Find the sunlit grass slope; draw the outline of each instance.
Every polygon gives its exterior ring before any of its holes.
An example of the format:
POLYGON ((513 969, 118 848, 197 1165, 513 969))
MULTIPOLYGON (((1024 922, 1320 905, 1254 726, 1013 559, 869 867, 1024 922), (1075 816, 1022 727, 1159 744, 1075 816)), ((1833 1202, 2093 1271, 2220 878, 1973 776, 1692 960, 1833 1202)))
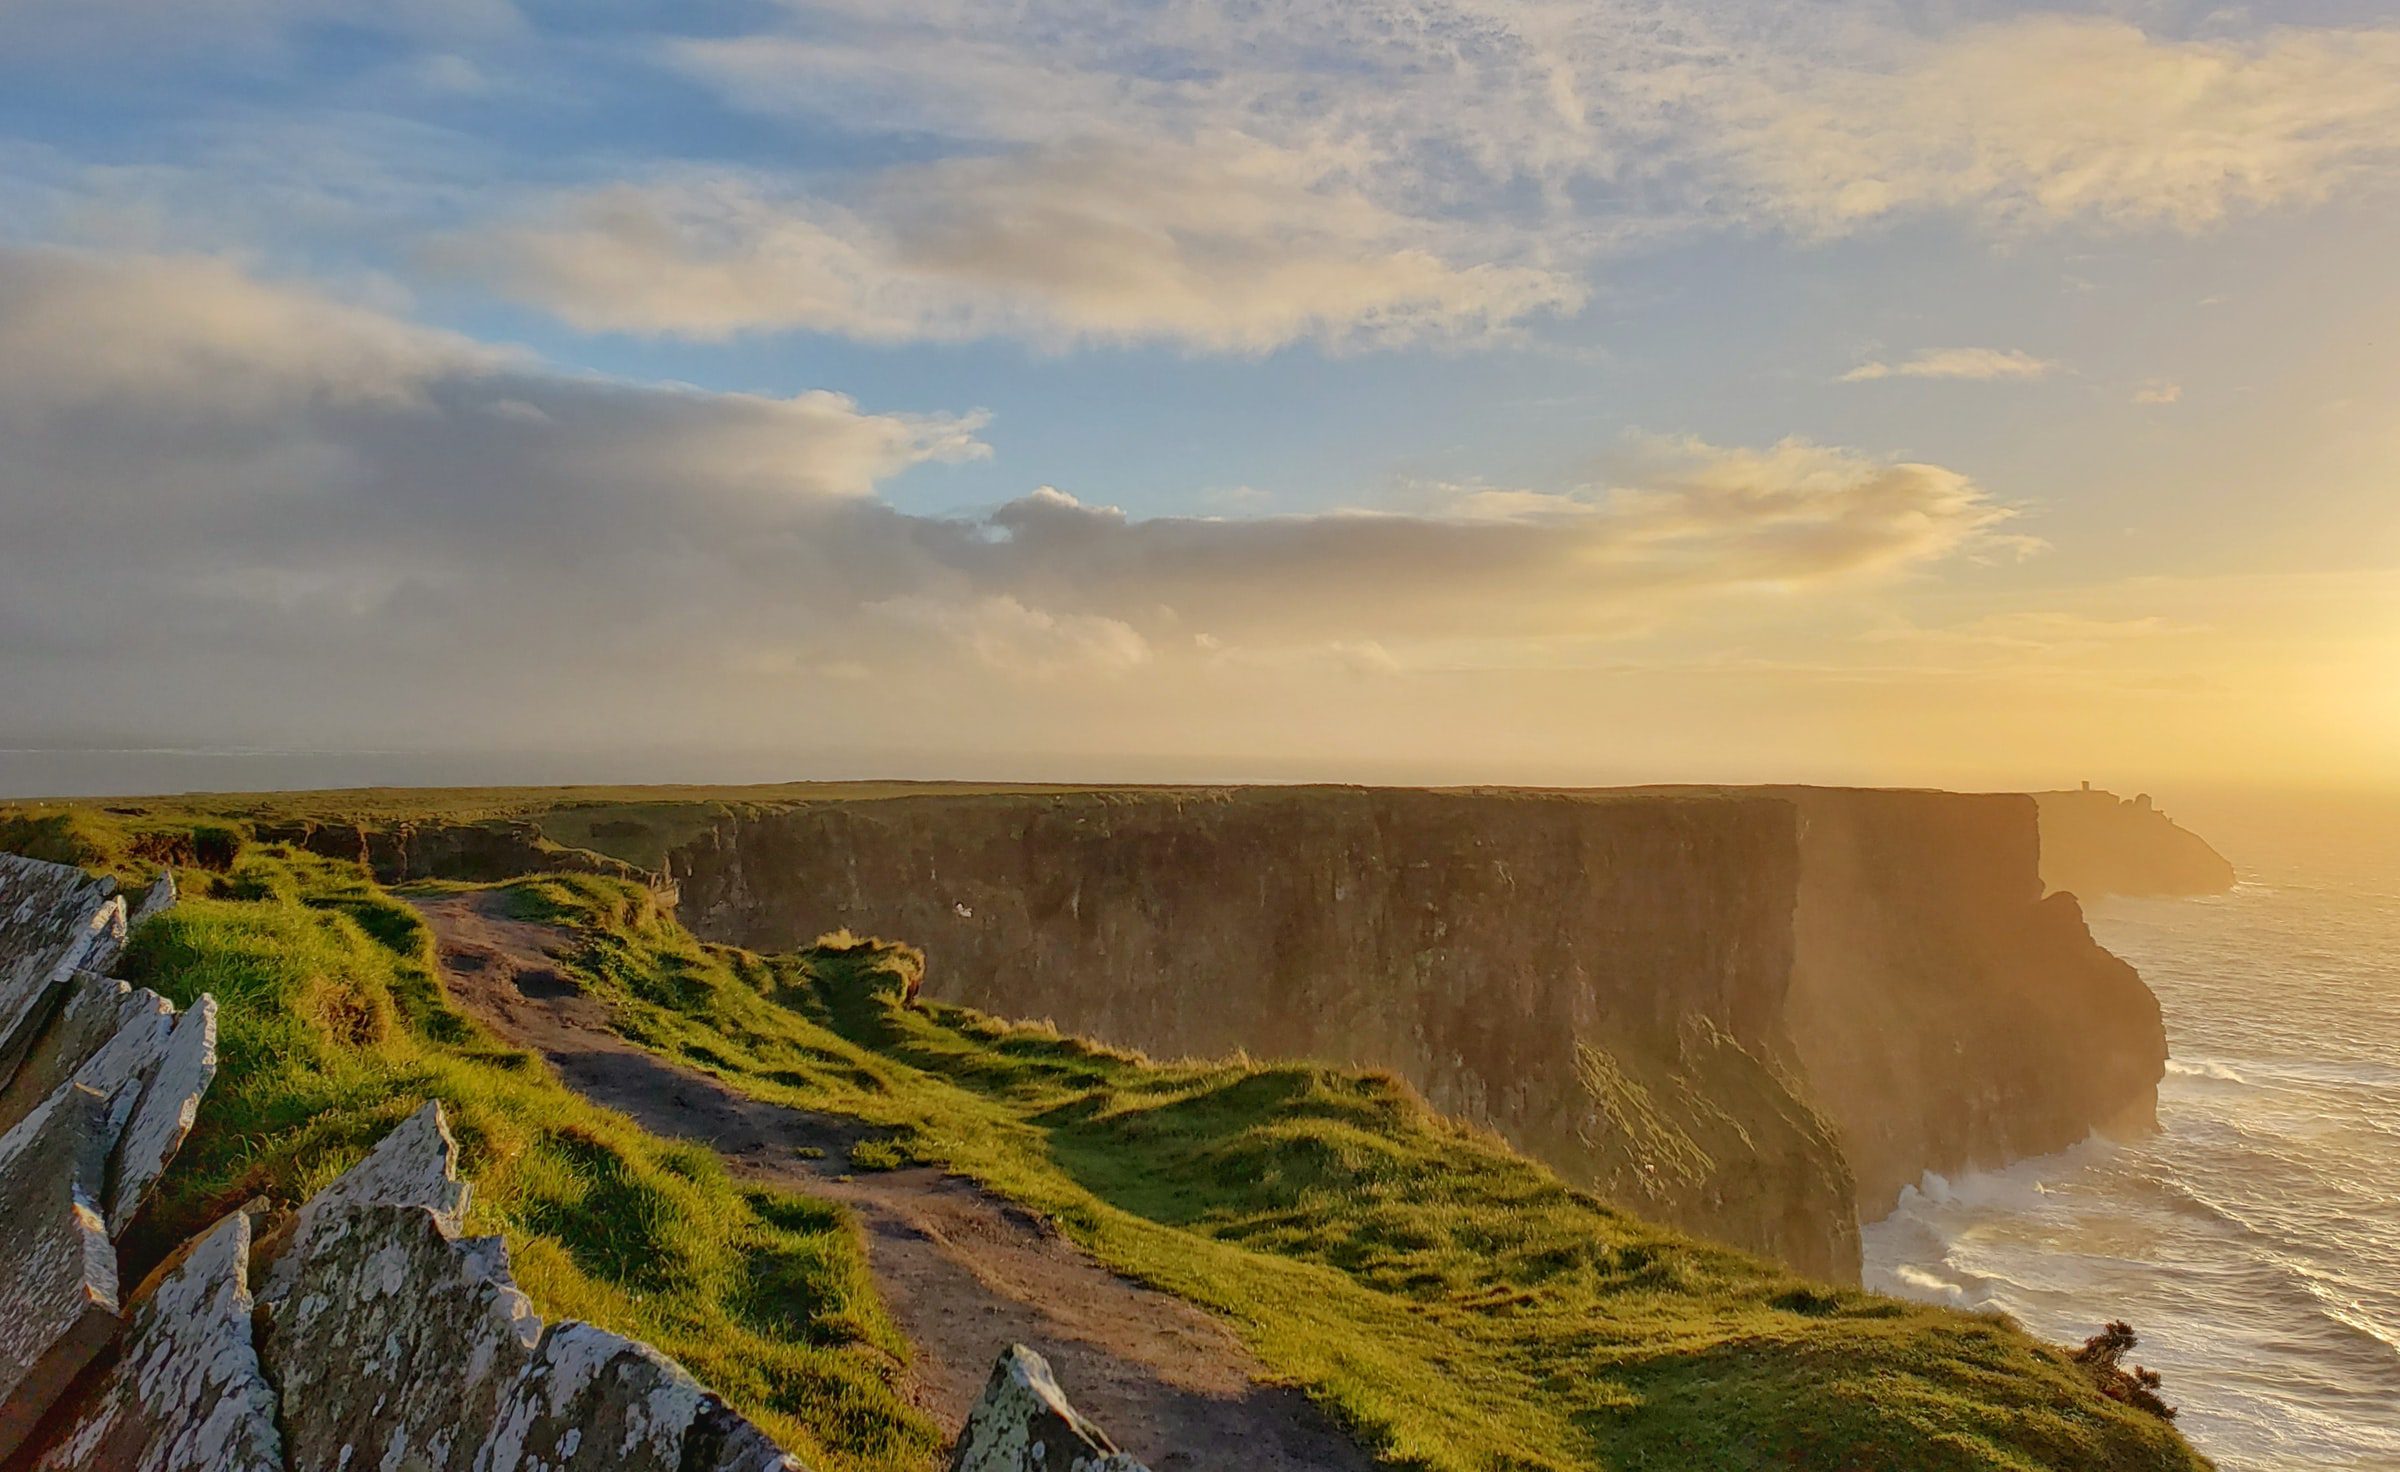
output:
POLYGON ((2171 1468, 2203 1465, 2165 1424, 2104 1399, 2062 1354, 2000 1321, 1806 1284, 1746 1255, 1693 1242, 1606 1207, 1490 1138, 1442 1120, 1393 1079, 1317 1067, 1158 1063, 951 1007, 909 1003, 918 956, 907 948, 832 936, 801 957, 760 957, 698 943, 638 887, 593 877, 538 876, 509 888, 515 909, 581 935, 571 967, 634 1039, 768 1099, 850 1115, 882 1128, 872 1160, 939 1163, 1045 1212, 1117 1270, 1217 1310, 1278 1374, 1306 1387, 1395 1463, 1436 1468, 2171 1468))
POLYGON ((743 1190, 706 1149, 661 1141, 565 1089, 539 1058, 499 1044, 444 1002, 433 974, 430 936, 416 914, 347 867, 307 856, 251 852, 225 877, 191 876, 192 895, 135 936, 125 974, 182 1002, 209 991, 220 1000, 220 1073, 132 1251, 147 1259, 256 1193, 294 1202, 330 1180, 428 1097, 443 1100, 476 1190, 471 1229, 505 1235, 517 1278, 548 1316, 584 1318, 658 1344, 817 1468, 924 1468, 942 1439, 891 1387, 889 1372, 906 1350, 881 1310, 856 1239, 837 1210, 806 1198, 743 1190))

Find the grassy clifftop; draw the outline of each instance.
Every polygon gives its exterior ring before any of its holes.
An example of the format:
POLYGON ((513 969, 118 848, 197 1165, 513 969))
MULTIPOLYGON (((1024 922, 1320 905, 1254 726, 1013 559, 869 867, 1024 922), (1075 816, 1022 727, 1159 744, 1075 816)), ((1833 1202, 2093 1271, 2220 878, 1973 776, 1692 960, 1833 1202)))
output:
MULTIPOLYGON (((1278 1375, 1308 1390, 1391 1465, 1426 1468, 2188 1468, 2205 1466, 2166 1425, 2101 1396, 2082 1369, 2003 1322, 1803 1283, 1756 1259, 1693 1241, 1612 1209, 1489 1139, 1438 1118, 1390 1078, 1315 1067, 1157 1062, 909 997, 913 951, 837 935, 797 955, 767 956, 699 944, 639 886, 601 876, 544 874, 502 886, 516 913, 558 926, 571 942, 565 969, 631 1039, 763 1098, 853 1117, 874 1128, 854 1166, 939 1163, 1045 1214, 1114 1269, 1209 1308, 1278 1375)), ((507 1235, 523 1282, 547 1313, 582 1316, 660 1344, 817 1466, 930 1467, 938 1437, 892 1388, 905 1347, 882 1314, 857 1244, 834 1209, 802 1197, 742 1189, 707 1151, 662 1142, 572 1094, 538 1058, 498 1044, 444 998, 417 915, 352 865, 251 845, 190 886, 196 896, 135 938, 135 978, 181 999, 214 990, 224 1007, 223 1072, 147 1230, 159 1244, 258 1191, 292 1198, 330 1177, 424 1096, 448 1100, 479 1187, 478 1226, 507 1235)), ((165 817, 46 812, 38 829, 0 827, 0 846, 73 842, 87 865, 137 870, 175 827, 165 817)))

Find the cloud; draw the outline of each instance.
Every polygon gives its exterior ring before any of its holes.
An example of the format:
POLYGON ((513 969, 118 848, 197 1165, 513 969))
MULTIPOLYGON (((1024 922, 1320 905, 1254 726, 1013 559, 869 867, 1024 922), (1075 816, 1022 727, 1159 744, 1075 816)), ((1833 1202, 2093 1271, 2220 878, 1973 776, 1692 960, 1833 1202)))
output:
POLYGON ((1893 377, 1987 381, 2024 381, 2046 377, 2059 369, 2057 363, 2019 351, 1976 348, 1926 350, 1896 365, 1874 360, 1857 366, 1841 376, 1841 382, 1850 383, 1880 380, 1893 377))
POLYGON ((576 374, 200 258, 0 250, 0 686, 20 716, 220 739, 476 742, 502 732, 603 732, 624 740, 768 734, 794 722, 880 721, 876 700, 904 688, 933 700, 1023 683, 1175 681, 1178 671, 1394 670, 1467 629, 1487 641, 1607 638, 1755 591, 1830 592, 2006 545, 2011 510, 1959 472, 1792 440, 1757 449, 1666 439, 1638 443, 1622 476, 1557 493, 1456 491, 1411 514, 1140 518, 1046 487, 974 516, 910 516, 878 493, 911 467, 983 455, 976 416, 876 414, 835 393, 746 396, 576 374), (834 671, 873 674, 838 712, 815 693, 834 671))
POLYGON ((1709 87, 1697 147, 1740 194, 1743 208, 1782 220, 1807 233, 1833 236, 1894 215, 1953 210, 2027 227, 2080 219, 2109 225, 2202 228, 2243 209, 2317 200, 2400 155, 2400 30, 2276 27, 2246 38, 2166 40, 2123 20, 2031 14, 1916 41, 1884 36, 1832 67, 1804 50, 1747 78, 1730 72, 1709 87))
POLYGON ((2144 406, 2164 406, 2179 402, 2184 391, 2179 383, 2165 380, 2151 380, 2136 388, 2133 394, 2133 403, 2144 406))
POLYGON ((669 41, 651 50, 737 105, 910 162, 783 173, 658 160, 612 186, 572 189, 450 237, 433 257, 582 327, 714 339, 746 332, 812 330, 883 342, 1017 336, 1045 345, 1163 341, 1202 351, 1259 352, 1302 340, 1360 347, 1492 335, 1580 309, 1592 274, 1615 255, 1726 228, 1831 239, 1930 214, 1961 216, 1995 229, 2207 227, 2240 211, 2322 200, 2400 160, 2400 28, 2253 27, 2247 34, 2174 39, 2121 20, 2036 13, 1980 24, 1895 25, 1866 10, 1803 22, 1768 4, 1493 4, 1486 0, 1290 0, 1264 8, 1171 7, 1132 27, 1099 0, 1007 7, 789 0, 755 33, 669 41))
POLYGON ((718 340, 745 331, 810 329, 883 342, 1016 335, 1051 344, 1162 340, 1215 351, 1260 352, 1303 339, 1340 344, 1477 336, 1582 305, 1583 287, 1545 266, 1478 258, 1464 232, 1399 218, 1302 156, 1236 140, 1210 146, 1083 144, 893 168, 866 181, 847 202, 775 193, 757 180, 729 176, 673 178, 554 200, 537 218, 447 241, 435 254, 583 327, 718 340))

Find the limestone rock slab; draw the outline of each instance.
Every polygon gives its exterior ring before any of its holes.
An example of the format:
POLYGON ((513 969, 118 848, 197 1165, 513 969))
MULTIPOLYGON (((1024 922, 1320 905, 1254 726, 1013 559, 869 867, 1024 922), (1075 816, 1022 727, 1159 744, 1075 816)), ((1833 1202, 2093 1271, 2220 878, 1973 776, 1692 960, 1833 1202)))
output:
POLYGON ((8 1078, 47 1020, 66 983, 78 968, 102 972, 112 964, 126 936, 124 901, 115 895, 113 880, 91 878, 78 869, 0 853, 0 1081, 8 1078))
POLYGON ((0 1238, 0 1283, 7 1284, 6 1313, 0 1313, 0 1460, 10 1455, 118 1328, 119 1287, 115 1254, 98 1207, 109 1149, 131 1107, 122 1094, 112 1096, 78 1084, 67 1084, 0 1138, 0 1217, 9 1228, 0 1238))
POLYGON ((77 1411, 35 1464, 35 1472, 73 1472, 100 1467, 136 1472, 281 1472, 285 1464, 276 1424, 277 1397, 264 1375, 252 1338, 252 1300, 246 1275, 252 1223, 238 1212, 222 1220, 159 1270, 132 1307, 130 1331, 122 1354, 82 1395, 77 1411))
POLYGON ((296 1242, 277 1266, 292 1265, 288 1284, 267 1306, 261 1345, 264 1361, 281 1391, 291 1465, 304 1468, 367 1467, 389 1472, 438 1472, 467 1464, 535 1351, 541 1324, 530 1304, 509 1280, 499 1238, 459 1243, 431 1208, 368 1202, 322 1214, 304 1245, 296 1242))
POLYGON ((79 1071, 124 1024, 137 1018, 139 1006, 128 983, 78 968, 66 983, 64 999, 38 1040, 25 1053, 13 1078, 0 1088, 0 1131, 14 1126, 79 1071))
POLYGON ((491 1437, 474 1461, 474 1472, 615 1472, 796 1472, 800 1465, 701 1386, 683 1369, 649 1346, 584 1323, 569 1321, 544 1333, 537 1354, 514 1388, 491 1437))
POLYGON ((179 890, 172 870, 162 869, 153 883, 128 915, 128 931, 171 907, 179 900, 179 890))
POLYGON ((123 1234, 195 1124, 200 1101, 215 1076, 217 1005, 214 996, 205 994, 176 1018, 118 1145, 110 1174, 106 1215, 111 1237, 123 1234))
POLYGON ((457 1148, 437 1101, 430 1101, 376 1144, 361 1161, 302 1206, 263 1281, 259 1297, 269 1303, 284 1297, 300 1262, 306 1258, 316 1234, 349 1208, 370 1204, 413 1205, 430 1210, 451 1236, 463 1230, 472 1188, 456 1174, 457 1148))
POLYGON ((1013 1345, 999 1357, 983 1395, 970 1414, 954 1450, 949 1472, 1148 1472, 1140 1462, 1117 1449, 1105 1434, 1070 1406, 1042 1355, 1022 1345, 1013 1345))

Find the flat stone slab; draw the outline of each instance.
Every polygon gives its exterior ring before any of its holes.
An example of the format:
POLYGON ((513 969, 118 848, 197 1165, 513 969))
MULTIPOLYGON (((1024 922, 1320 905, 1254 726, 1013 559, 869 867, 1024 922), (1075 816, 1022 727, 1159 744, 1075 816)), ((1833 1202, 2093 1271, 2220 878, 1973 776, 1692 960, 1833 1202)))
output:
POLYGON ((260 1290, 260 1299, 271 1303, 284 1297, 294 1274, 311 1249, 314 1236, 347 1209, 367 1204, 414 1205, 429 1210, 452 1236, 462 1231, 472 1188, 456 1174, 457 1148, 437 1101, 429 1101, 375 1145, 361 1161, 303 1205, 268 1268, 260 1290))
POLYGON ((122 1354, 81 1396, 77 1411, 34 1465, 36 1472, 80 1472, 97 1467, 137 1472, 283 1472, 285 1462, 276 1423, 277 1397, 264 1375, 252 1338, 252 1301, 246 1272, 252 1236, 250 1218, 238 1212, 220 1221, 154 1275, 132 1307, 130 1330, 122 1354))
POLYGON ((26 1051, 14 1075, 0 1091, 0 1131, 15 1125, 76 1074, 124 1024, 135 1019, 140 1008, 128 983, 80 968, 72 973, 64 988, 64 999, 40 1037, 26 1051))
POLYGON ((137 1214, 194 1125, 200 1102, 215 1076, 217 1003, 212 995, 204 995, 176 1018, 117 1146, 109 1179, 106 1219, 111 1238, 121 1235, 137 1214))
POLYGON ((0 1239, 0 1283, 7 1284, 6 1311, 0 1314, 0 1460, 11 1454, 120 1326, 117 1261, 98 1206, 109 1149, 131 1106, 123 1098, 69 1083, 0 1139, 0 1220, 8 1224, 0 1239))
POLYGON ((1134 1457, 1119 1451, 1101 1430, 1073 1410, 1041 1355, 1021 1344, 1004 1350, 954 1449, 950 1472, 1148 1472, 1134 1457))
POLYGON ((545 1332, 536 1356, 514 1388, 492 1436, 473 1463, 474 1472, 510 1472, 537 1468, 549 1472, 798 1472, 801 1466, 670 1360, 649 1346, 585 1323, 569 1321, 545 1332))
POLYGON ((126 910, 112 880, 91 878, 78 869, 0 853, 0 1083, 8 1079, 45 1024, 66 983, 76 970, 105 971, 114 961, 126 935, 126 910))
POLYGON ((294 1466, 448 1469, 467 1465, 535 1351, 541 1320, 507 1276, 505 1254, 497 1238, 461 1243, 426 1206, 368 1203, 322 1215, 294 1266, 286 1289, 267 1304, 261 1348, 265 1364, 281 1390, 289 1453, 294 1466))

